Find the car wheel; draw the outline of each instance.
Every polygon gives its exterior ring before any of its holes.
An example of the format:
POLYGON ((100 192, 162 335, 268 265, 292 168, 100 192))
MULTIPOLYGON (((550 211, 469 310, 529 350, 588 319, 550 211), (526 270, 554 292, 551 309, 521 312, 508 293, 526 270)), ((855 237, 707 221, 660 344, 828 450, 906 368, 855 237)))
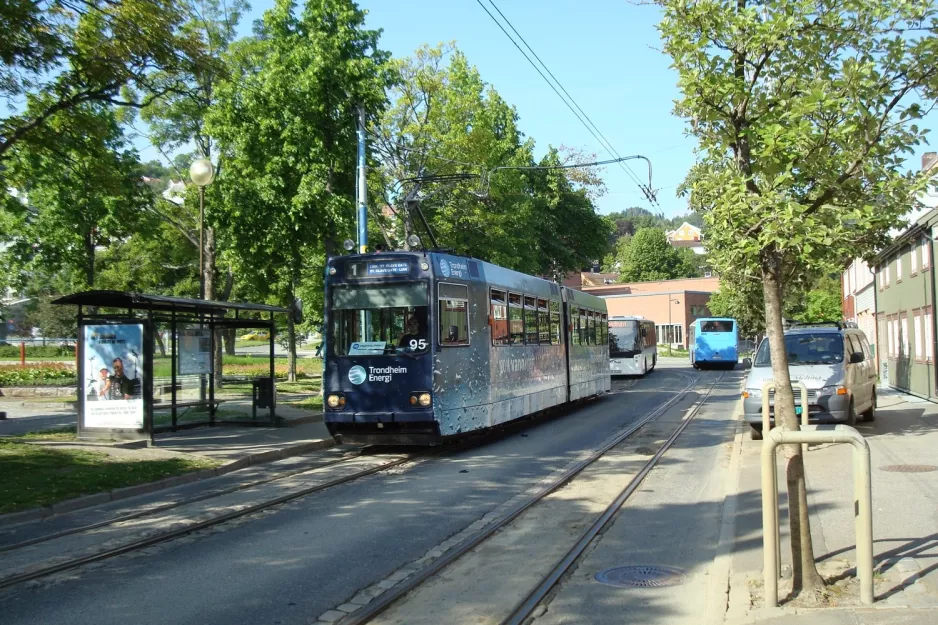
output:
POLYGON ((846 420, 846 425, 850 426, 852 427, 856 425, 857 420, 857 416, 855 410, 855 405, 853 399, 851 399, 848 406, 846 420))
POLYGON ((763 434, 761 426, 750 425, 750 436, 751 440, 755 440, 757 441, 763 439, 763 434))
POLYGON ((875 415, 876 401, 877 401, 875 389, 872 392, 872 399, 870 408, 863 414, 863 422, 871 422, 875 420, 875 415))

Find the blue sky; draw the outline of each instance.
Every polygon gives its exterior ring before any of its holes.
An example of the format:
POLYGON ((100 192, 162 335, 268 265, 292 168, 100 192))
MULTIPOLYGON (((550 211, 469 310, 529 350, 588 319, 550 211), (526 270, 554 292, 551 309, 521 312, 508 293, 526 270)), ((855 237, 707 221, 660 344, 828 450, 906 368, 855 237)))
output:
MULTIPOLYGON (((657 7, 636 5, 624 0, 495 0, 501 10, 622 156, 640 154, 652 159, 654 188, 659 189, 659 207, 650 206, 632 179, 617 164, 604 169, 608 193, 597 202, 602 214, 639 205, 671 216, 686 213, 686 199, 675 197, 675 190, 693 163, 694 140, 684 135, 684 122, 670 114, 677 95, 676 73, 669 68, 669 59, 658 51, 660 41, 655 26, 660 16, 657 7)), ((360 6, 368 11, 367 26, 382 29, 381 46, 397 57, 410 56, 420 45, 454 41, 490 84, 518 111, 520 129, 536 141, 539 154, 551 146, 565 145, 593 151, 601 160, 610 156, 575 117, 474 0, 359 0, 360 6)), ((256 0, 240 27, 244 34, 273 2, 256 0)), ((648 179, 643 161, 628 163, 640 181, 648 179)), ((926 146, 918 149, 913 161, 915 169, 926 146)), ((156 158, 147 148, 145 158, 156 158)))

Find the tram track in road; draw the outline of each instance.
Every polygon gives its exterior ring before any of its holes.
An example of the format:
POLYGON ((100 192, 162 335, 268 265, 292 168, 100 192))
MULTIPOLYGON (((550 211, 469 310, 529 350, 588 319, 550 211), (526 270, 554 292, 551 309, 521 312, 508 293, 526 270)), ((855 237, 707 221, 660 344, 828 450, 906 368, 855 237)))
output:
MULTIPOLYGON (((358 625, 370 622, 405 596, 430 581, 452 564, 487 541, 546 498, 572 481, 595 462, 620 445, 642 428, 665 414, 671 409, 695 387, 701 378, 699 374, 675 372, 688 381, 684 387, 674 392, 673 396, 653 411, 628 426, 590 452, 587 456, 569 466, 531 496, 521 501, 499 518, 444 552, 441 556, 428 565, 402 580, 358 609, 337 621, 335 625, 358 625)), ((682 424, 663 449, 648 462, 641 476, 642 480, 692 419, 723 376, 719 377, 684 418, 682 424)), ((635 479, 629 494, 641 483, 641 479, 635 479)))
POLYGON ((726 374, 722 373, 710 386, 706 393, 700 398, 665 442, 586 531, 574 545, 529 594, 517 604, 511 614, 500 625, 521 625, 529 621, 538 607, 570 570, 576 565, 592 543, 609 525, 614 519, 619 511, 684 431, 704 405, 718 384, 722 381, 726 374))
MULTIPOLYGON (((112 558, 167 542, 296 500, 309 495, 438 454, 440 449, 413 453, 309 486, 252 504, 227 511, 196 522, 131 541, 87 555, 45 565, 40 561, 27 570, 0 577, 0 590, 20 584, 112 558)), ((7 555, 28 547, 126 522, 219 497, 293 477, 300 477, 305 473, 311 474, 359 459, 370 457, 357 450, 348 456, 323 465, 272 477, 181 501, 49 535, 7 546, 3 550, 7 555)))

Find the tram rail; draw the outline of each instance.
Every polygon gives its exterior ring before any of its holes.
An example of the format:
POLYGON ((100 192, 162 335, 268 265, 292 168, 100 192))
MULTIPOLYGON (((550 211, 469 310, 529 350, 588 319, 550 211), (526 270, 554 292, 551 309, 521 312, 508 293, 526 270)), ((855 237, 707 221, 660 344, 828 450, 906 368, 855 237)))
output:
MULTIPOLYGON (((573 465, 528 499, 521 502, 504 516, 452 548, 428 566, 402 581, 390 590, 380 595, 360 609, 336 621, 336 625, 361 625, 370 621, 386 610, 406 595, 432 579, 453 563, 480 545, 517 519, 525 512, 574 479, 587 468, 629 438, 643 427, 662 416, 691 391, 701 379, 699 375, 683 374, 689 382, 668 400, 644 417, 631 424, 583 459, 573 465)), ((512 615, 522 614, 520 624, 541 601, 569 567, 576 561, 593 539, 621 507, 699 411, 716 386, 724 378, 724 374, 711 384, 706 393, 696 401, 694 406, 682 420, 681 424, 666 442, 598 519, 597 523, 601 523, 596 530, 591 526, 565 557, 538 586, 536 597, 532 594, 516 607, 512 615), (537 598, 530 611, 526 607, 532 597, 537 598), (571 553, 576 553, 572 560, 565 564, 571 553), (555 570, 562 565, 562 569, 557 576, 555 570)))

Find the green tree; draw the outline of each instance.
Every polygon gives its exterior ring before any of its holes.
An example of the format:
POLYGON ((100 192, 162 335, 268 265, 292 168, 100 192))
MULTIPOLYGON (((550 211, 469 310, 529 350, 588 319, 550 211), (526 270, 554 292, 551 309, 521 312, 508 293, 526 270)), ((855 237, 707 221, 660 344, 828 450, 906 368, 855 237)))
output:
POLYGON ((593 168, 523 171, 511 168, 553 167, 590 161, 593 156, 565 148, 551 149, 539 163, 533 159, 533 140, 525 140, 518 127, 518 114, 480 75, 461 52, 451 45, 419 48, 413 57, 395 62, 398 79, 391 93, 392 103, 372 133, 381 169, 374 183, 383 190, 383 201, 397 212, 393 219, 375 218, 391 246, 407 248, 407 237, 417 229, 407 209, 408 198, 421 197, 420 205, 441 242, 450 248, 525 272, 555 275, 578 269, 606 253, 607 226, 595 212, 593 199, 603 191, 602 182, 593 168), (433 175, 442 181, 411 181, 433 175))
MULTIPOLYGON (((173 73, 181 68, 205 62, 200 45, 179 30, 184 18, 184 6, 169 0, 85 0, 78 2, 63 0, 13 0, 0 5, 0 94, 5 101, 25 102, 25 106, 10 107, 11 111, 0 119, 0 163, 8 158, 13 147, 26 140, 34 147, 54 147, 61 137, 62 125, 54 128, 49 124, 53 119, 96 105, 137 107, 146 104, 150 98, 178 87, 175 82, 153 85, 149 78, 154 67, 173 73), (143 94, 142 98, 125 97, 127 86, 143 94)), ((78 119, 67 127, 81 134, 75 123, 85 116, 79 112, 78 119)))
POLYGON ((231 74, 215 87, 216 103, 207 116, 205 132, 218 141, 223 165, 216 190, 221 196, 213 221, 224 230, 249 283, 280 304, 292 304, 309 259, 335 252, 343 234, 350 234, 354 223, 355 155, 355 119, 359 105, 371 115, 380 115, 386 104, 385 90, 392 80, 387 53, 378 48, 379 31, 364 29, 365 13, 349 0, 310 0, 299 12, 291 0, 278 0, 255 26, 255 35, 232 45, 227 57, 231 74))
POLYGON ((841 286, 838 280, 825 276, 810 290, 805 294, 804 303, 804 313, 793 317, 801 321, 808 322, 837 321, 843 318, 841 286))
POLYGON ((630 241, 620 247, 618 258, 613 261, 613 266, 618 261, 620 274, 619 281, 623 283, 674 279, 679 278, 700 276, 699 257, 691 250, 672 247, 668 242, 663 230, 656 228, 644 228, 637 231, 630 241))
MULTIPOLYGON (((709 257, 724 277, 735 273, 737 282, 760 281, 765 308, 765 322, 773 357, 773 375, 779 386, 775 397, 777 418, 786 429, 798 429, 782 328, 783 294, 788 287, 859 255, 868 255, 884 241, 925 181, 922 176, 901 173, 902 156, 924 138, 918 119, 938 95, 938 45, 935 4, 894 0, 860 0, 847 4, 826 0, 796 4, 783 0, 758 2, 714 0, 692 3, 681 0, 657 0, 664 12, 660 27, 665 52, 672 57, 682 95, 674 110, 685 119, 698 143, 698 161, 683 184, 693 209, 705 216, 709 257)), ((801 446, 786 446, 794 593, 813 592, 824 585, 815 567, 810 531, 801 446)))
POLYGON ((29 281, 31 272, 39 266, 50 268, 71 267, 82 271, 85 287, 95 286, 95 258, 97 249, 131 233, 141 224, 140 220, 152 198, 150 191, 142 182, 137 154, 127 145, 112 108, 99 105, 84 105, 65 117, 57 117, 47 122, 48 130, 60 134, 56 147, 37 152, 20 145, 13 152, 7 163, 6 177, 9 184, 23 192, 26 202, 10 202, 5 206, 19 221, 17 227, 5 235, 11 246, 8 251, 19 267, 21 281, 29 281))

